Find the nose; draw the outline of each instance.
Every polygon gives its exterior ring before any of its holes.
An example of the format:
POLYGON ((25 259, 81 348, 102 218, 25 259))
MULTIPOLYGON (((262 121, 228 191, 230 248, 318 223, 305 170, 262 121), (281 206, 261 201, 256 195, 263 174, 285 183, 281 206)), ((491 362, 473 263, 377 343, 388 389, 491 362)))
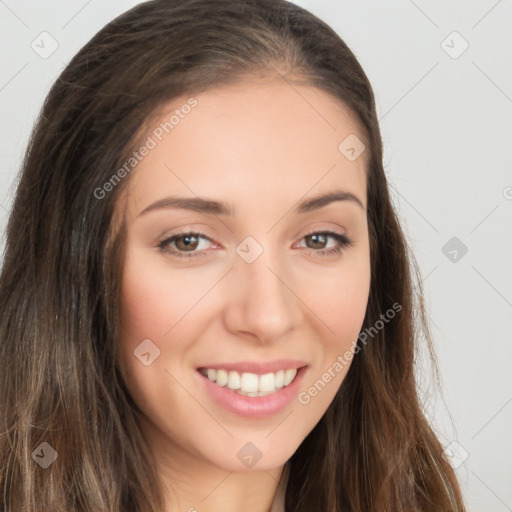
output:
POLYGON ((299 326, 302 320, 301 303, 300 298, 294 294, 291 273, 286 271, 286 267, 280 258, 265 250, 254 262, 249 263, 239 256, 235 258, 234 268, 230 273, 227 293, 229 297, 225 320, 227 329, 239 336, 243 333, 256 339, 263 343, 273 343, 287 335, 290 331, 299 326))

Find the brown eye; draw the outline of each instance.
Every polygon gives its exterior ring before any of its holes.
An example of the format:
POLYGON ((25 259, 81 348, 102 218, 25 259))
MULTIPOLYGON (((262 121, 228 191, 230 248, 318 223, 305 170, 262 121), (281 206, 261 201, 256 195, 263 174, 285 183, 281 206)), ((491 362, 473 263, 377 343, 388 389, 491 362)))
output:
POLYGON ((196 249, 199 243, 199 237, 193 234, 187 234, 185 235, 181 235, 175 238, 174 241, 178 250, 184 250, 184 251, 196 249))
POLYGON ((317 232, 306 235, 303 239, 305 241, 307 248, 311 249, 310 253, 314 255, 326 256, 333 254, 341 253, 344 248, 351 246, 353 242, 346 235, 338 234, 340 233, 325 231, 327 232, 317 232), (338 244, 329 248, 325 247, 329 239, 334 239, 338 244))
POLYGON ((159 250, 164 253, 168 253, 173 256, 182 257, 194 257, 206 254, 204 250, 197 250, 203 239, 208 242, 212 242, 207 236, 200 233, 189 232, 187 233, 180 233, 161 241, 158 245, 159 250))
POLYGON ((308 235, 304 238, 313 242, 313 246, 309 246, 309 248, 314 249, 324 249, 325 244, 326 244, 329 237, 329 236, 323 233, 317 233, 309 235, 308 235), (321 247, 317 246, 320 245, 321 247))

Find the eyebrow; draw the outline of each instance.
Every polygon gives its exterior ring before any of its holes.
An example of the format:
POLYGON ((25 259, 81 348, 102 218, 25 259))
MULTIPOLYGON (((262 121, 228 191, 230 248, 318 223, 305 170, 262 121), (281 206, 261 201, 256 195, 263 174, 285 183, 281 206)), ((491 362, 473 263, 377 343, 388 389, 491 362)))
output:
MULTIPOLYGON (((152 211, 171 208, 174 209, 183 209, 202 213, 216 215, 235 216, 235 209, 229 204, 214 200, 197 197, 193 198, 177 197, 171 196, 159 200, 149 205, 140 212, 139 217, 152 211)), ((350 192, 339 190, 335 190, 330 192, 312 197, 301 202, 294 210, 296 214, 301 214, 313 211, 324 207, 334 202, 341 201, 347 201, 355 203, 365 211, 365 208, 362 202, 357 196, 350 192)))

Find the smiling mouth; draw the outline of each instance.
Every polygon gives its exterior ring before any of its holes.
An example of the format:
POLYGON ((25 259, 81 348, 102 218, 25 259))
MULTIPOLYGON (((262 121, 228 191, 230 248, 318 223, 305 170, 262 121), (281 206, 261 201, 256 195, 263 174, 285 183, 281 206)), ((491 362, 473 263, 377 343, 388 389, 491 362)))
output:
POLYGON ((257 374, 249 372, 240 372, 232 370, 214 369, 201 367, 198 370, 201 374, 220 387, 225 387, 241 395, 251 397, 256 397, 269 395, 275 393, 291 384, 295 378, 299 369, 295 368, 291 368, 263 374, 257 374))

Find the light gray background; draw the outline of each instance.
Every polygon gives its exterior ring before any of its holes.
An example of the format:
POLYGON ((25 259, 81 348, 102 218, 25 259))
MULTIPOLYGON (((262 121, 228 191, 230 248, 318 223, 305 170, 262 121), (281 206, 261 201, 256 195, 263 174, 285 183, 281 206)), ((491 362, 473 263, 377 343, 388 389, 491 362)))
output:
MULTIPOLYGON (((511 171, 512 119, 512 4, 511 0, 457 1, 395 0, 391 1, 297 0, 298 4, 312 11, 331 25, 351 47, 367 73, 375 91, 385 147, 385 162, 395 201, 412 248, 419 263, 443 381, 443 395, 436 395, 427 363, 420 363, 420 385, 427 411, 461 480, 470 511, 512 511, 512 346, 511 342, 512 274, 509 270, 512 259, 512 175, 511 171), (452 237, 457 237, 456 245, 442 249, 452 237), (468 248, 463 256, 461 242, 468 248)), ((70 58, 108 21, 139 2, 135 1, 57 0, 41 2, 26 0, 0 0, 0 115, 0 230, 3 235, 15 187, 15 179, 32 125, 51 85, 70 58), (52 37, 59 47, 45 59, 38 55, 31 44, 41 53, 51 51, 52 37)))

